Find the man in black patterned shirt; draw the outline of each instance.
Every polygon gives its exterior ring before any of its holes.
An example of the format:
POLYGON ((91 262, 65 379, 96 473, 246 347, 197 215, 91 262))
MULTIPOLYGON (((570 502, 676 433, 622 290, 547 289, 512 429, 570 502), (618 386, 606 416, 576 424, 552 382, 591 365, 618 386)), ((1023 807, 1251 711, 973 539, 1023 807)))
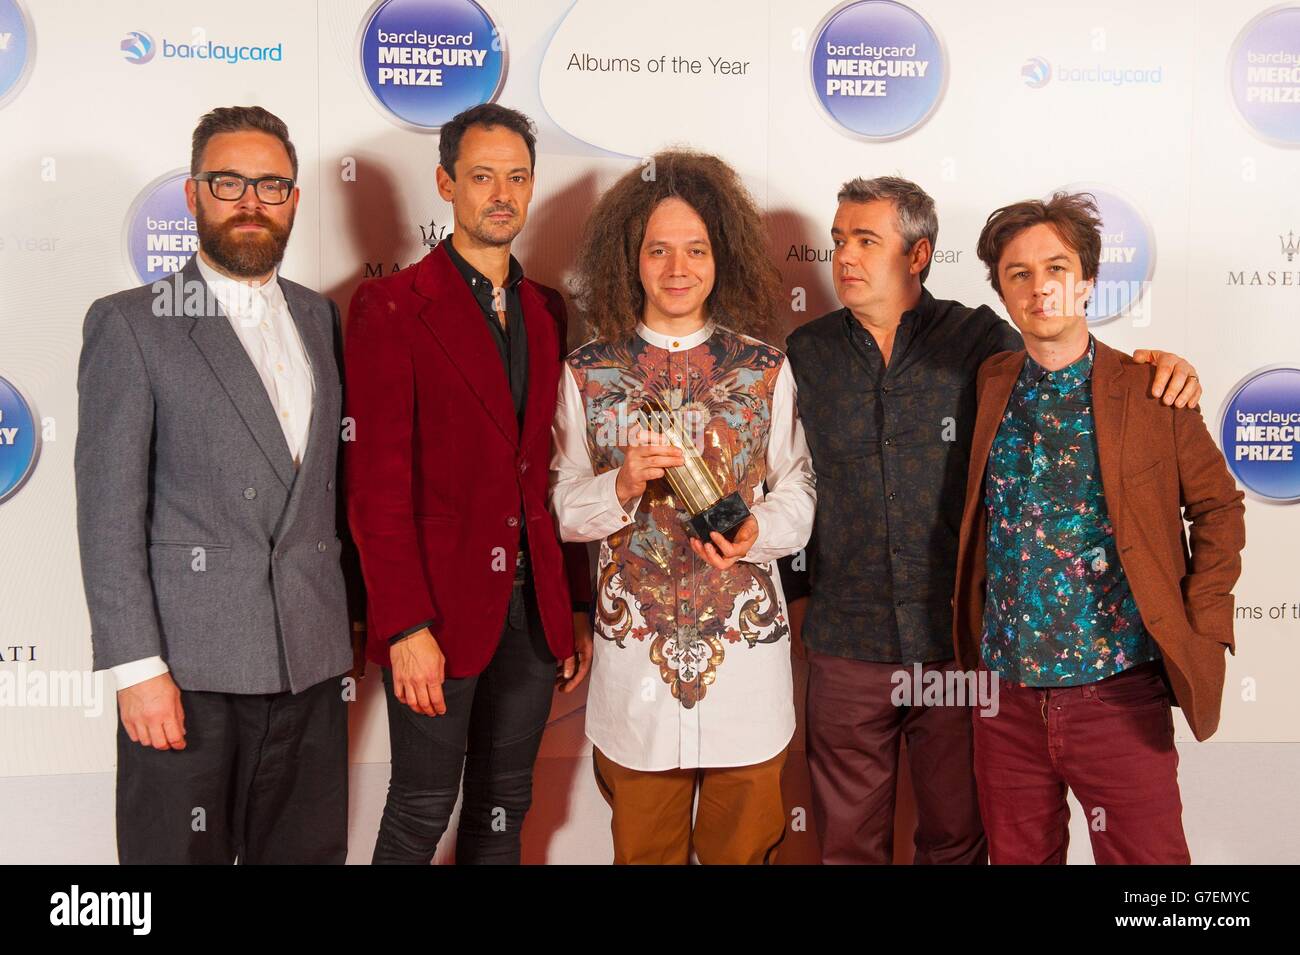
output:
MULTIPOLYGON (((818 503, 809 574, 811 596, 802 629, 809 665, 806 724, 813 811, 824 863, 889 863, 892 859, 899 740, 905 736, 917 811, 915 863, 986 862, 987 846, 980 820, 973 774, 969 707, 947 705, 896 705, 900 674, 912 685, 914 664, 924 673, 953 669, 951 598, 975 407, 976 370, 993 353, 1024 348, 1019 332, 990 309, 935 299, 924 287, 937 233, 934 202, 919 186, 904 179, 885 177, 844 184, 833 226, 833 278, 841 309, 808 323, 789 335, 788 358, 797 383, 798 404, 818 479, 818 503)), ((1173 354, 1139 350, 1134 357, 1157 365, 1153 394, 1181 407, 1195 403, 1201 391, 1193 368, 1173 354)), ((799 580, 791 579, 786 592, 797 595, 799 580)))

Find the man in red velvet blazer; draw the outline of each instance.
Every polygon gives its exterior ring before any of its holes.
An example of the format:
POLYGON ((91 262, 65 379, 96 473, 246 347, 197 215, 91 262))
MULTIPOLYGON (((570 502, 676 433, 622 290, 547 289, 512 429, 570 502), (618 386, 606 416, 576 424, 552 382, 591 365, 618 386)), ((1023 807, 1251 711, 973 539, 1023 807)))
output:
MULTIPOLYGON (((483 104, 459 115, 441 128, 438 191, 452 205, 457 229, 415 266, 359 286, 350 307, 345 346, 346 405, 355 430, 345 452, 349 516, 368 592, 368 658, 384 667, 392 757, 392 778, 373 862, 429 864, 455 804, 464 766, 465 790, 456 848, 457 862, 519 862, 519 831, 531 800, 531 774, 555 685, 570 692, 589 669, 591 640, 585 614, 571 601, 565 562, 546 503, 551 431, 565 346, 565 310, 560 293, 525 278, 509 247, 525 222, 533 185, 535 135, 527 116, 495 104, 483 104)), ((584 553, 573 565, 576 597, 586 594, 584 553)))

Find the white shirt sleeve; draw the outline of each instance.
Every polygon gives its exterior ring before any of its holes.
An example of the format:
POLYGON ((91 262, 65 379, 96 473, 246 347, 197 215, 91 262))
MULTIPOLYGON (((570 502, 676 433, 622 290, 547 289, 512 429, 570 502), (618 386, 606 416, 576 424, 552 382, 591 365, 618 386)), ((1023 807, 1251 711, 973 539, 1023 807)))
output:
POLYGON ((596 476, 587 444, 584 405, 571 368, 566 364, 561 375, 556 414, 553 424, 553 452, 550 468, 550 508, 556 519, 561 539, 567 542, 584 542, 604 539, 630 525, 641 500, 640 494, 624 509, 617 496, 615 486, 619 469, 613 469, 596 476))
POLYGON ((812 531, 816 501, 815 476, 803 428, 797 412, 797 388, 787 360, 779 371, 773 395, 767 454, 766 496, 750 508, 759 525, 758 537, 743 560, 755 563, 765 563, 796 552, 806 546, 812 531))
POLYGON ((116 681, 118 690, 124 689, 170 671, 162 656, 153 656, 117 665, 109 668, 116 681))

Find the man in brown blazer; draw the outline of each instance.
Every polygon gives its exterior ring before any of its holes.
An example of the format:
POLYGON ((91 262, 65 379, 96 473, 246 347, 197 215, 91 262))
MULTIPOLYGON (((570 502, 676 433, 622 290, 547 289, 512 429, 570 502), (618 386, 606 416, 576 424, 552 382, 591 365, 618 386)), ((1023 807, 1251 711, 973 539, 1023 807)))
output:
POLYGON ((1151 369, 1091 338, 1084 312, 1095 287, 1100 255, 1100 220, 1091 196, 1058 193, 1049 200, 1015 203, 990 215, 976 249, 1026 348, 989 357, 977 375, 978 407, 959 545, 954 634, 956 655, 966 670, 987 669, 1000 690, 992 715, 974 714, 975 779, 993 863, 1064 863, 1068 838, 1067 786, 1086 810, 1095 859, 1102 863, 1187 863, 1170 704, 1180 705, 1197 740, 1207 739, 1217 728, 1225 671, 1224 649, 1233 650, 1233 595, 1244 539, 1243 500, 1197 409, 1172 407, 1149 398, 1151 369))

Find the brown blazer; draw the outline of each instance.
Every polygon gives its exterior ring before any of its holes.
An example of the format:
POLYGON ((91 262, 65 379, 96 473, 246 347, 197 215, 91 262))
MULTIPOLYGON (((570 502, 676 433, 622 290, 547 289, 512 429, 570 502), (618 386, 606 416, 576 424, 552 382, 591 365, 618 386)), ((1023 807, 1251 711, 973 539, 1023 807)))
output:
MULTIPOLYGON (((1233 588, 1241 569, 1240 553, 1245 543, 1243 492, 1239 491, 1198 410, 1173 408, 1149 396, 1154 368, 1097 341, 1092 376, 1094 422, 1103 487, 1121 561, 1144 623, 1160 649, 1174 694, 1197 740, 1207 739, 1217 730, 1225 673, 1224 647, 1235 653, 1233 588), (1191 523, 1190 553, 1183 518, 1191 523)), ((972 671, 979 663, 985 598, 987 513, 984 503, 985 473, 991 446, 1027 354, 1023 351, 998 353, 982 363, 977 376, 977 413, 960 535, 954 606, 955 654, 963 667, 972 671)))

